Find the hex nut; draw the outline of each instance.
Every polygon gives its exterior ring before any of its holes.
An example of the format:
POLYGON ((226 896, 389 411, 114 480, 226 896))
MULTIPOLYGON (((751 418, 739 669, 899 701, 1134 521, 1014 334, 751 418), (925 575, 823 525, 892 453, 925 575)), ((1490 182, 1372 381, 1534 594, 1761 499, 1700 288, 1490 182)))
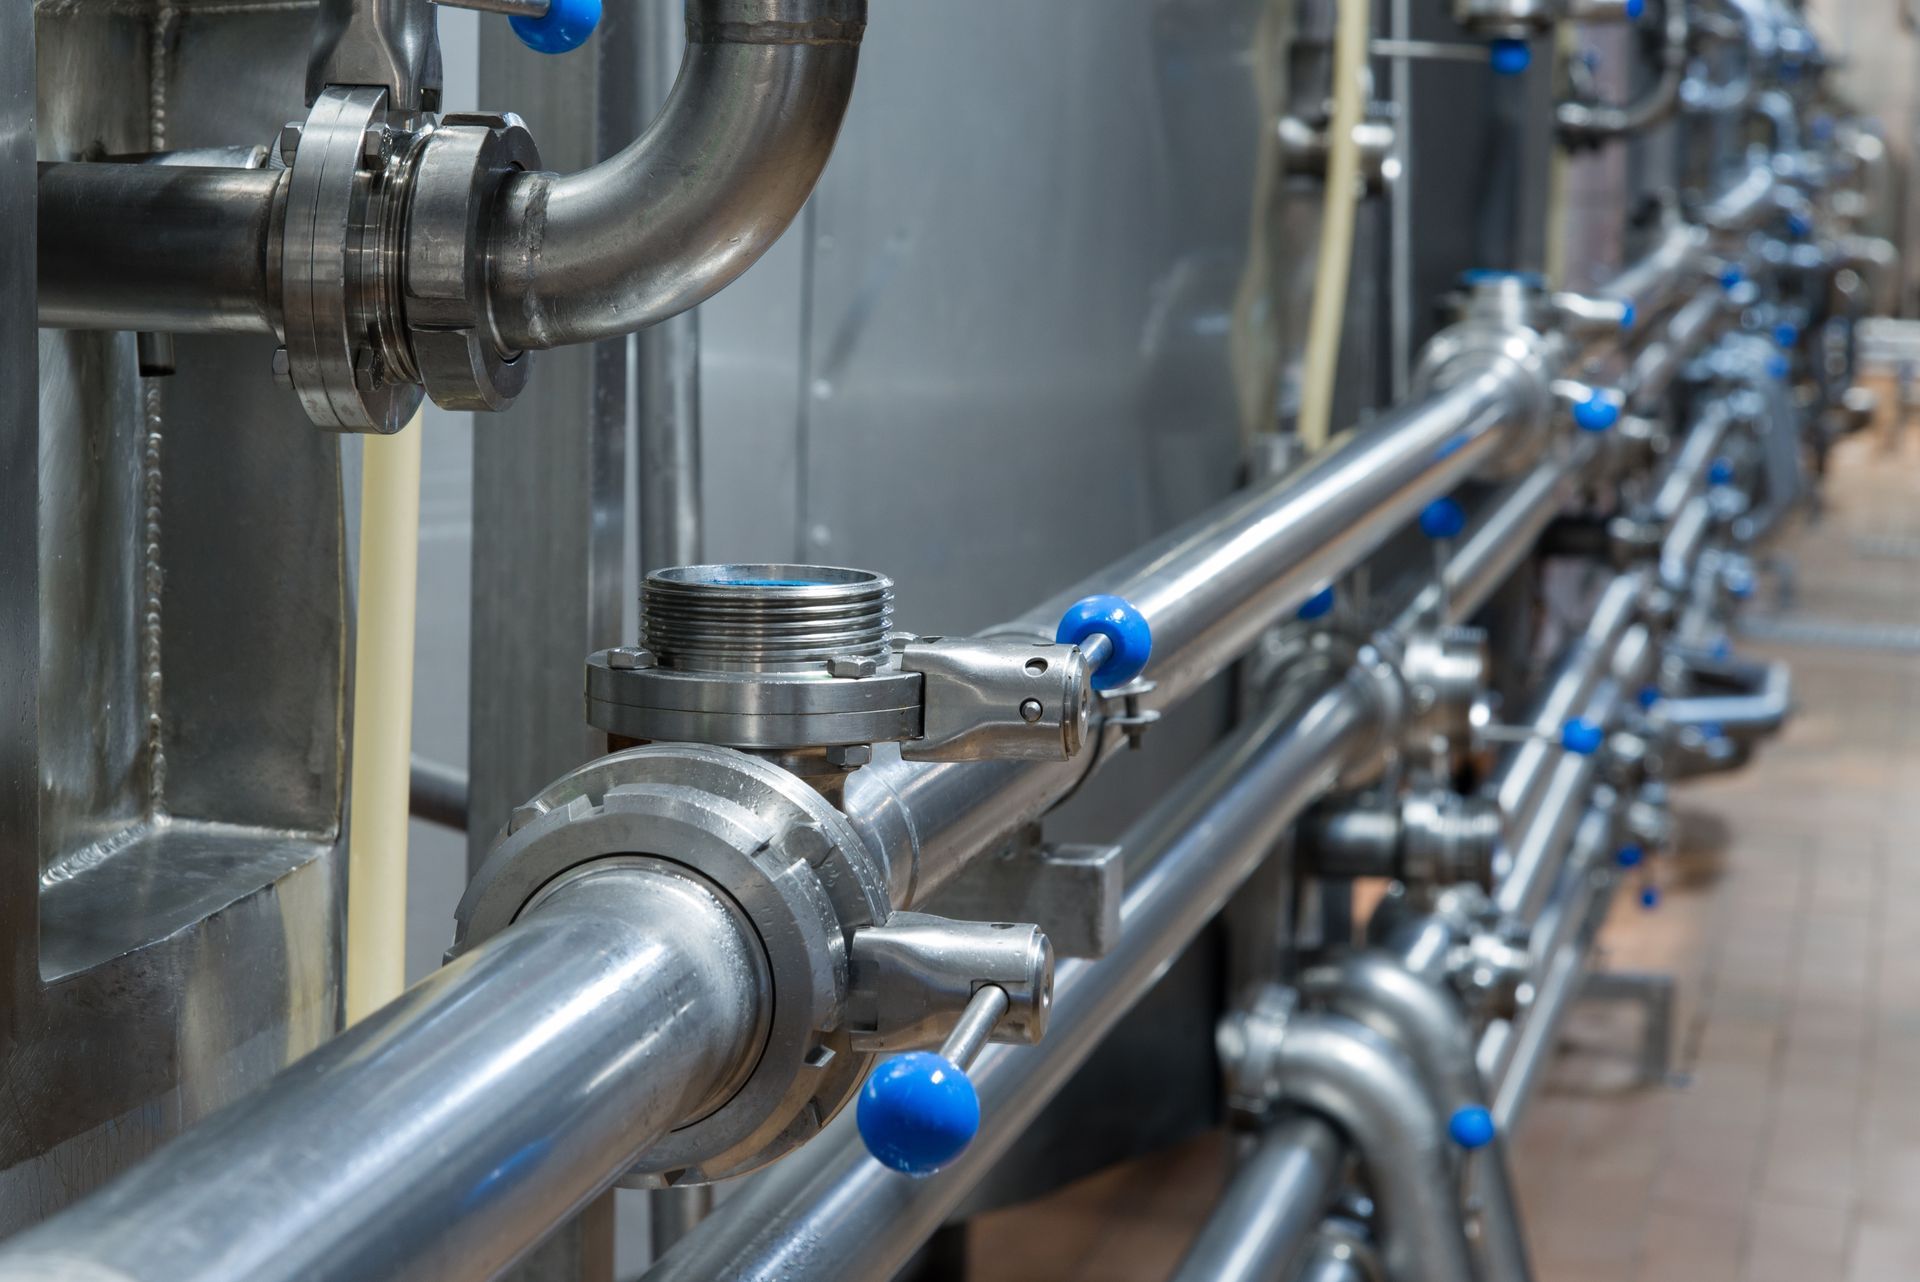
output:
POLYGON ((615 670, 636 670, 649 669, 657 666, 657 658, 653 652, 647 649, 638 647, 615 647, 607 651, 607 666, 615 670))
POLYGON ((838 678, 861 678, 873 676, 879 669, 879 660, 868 656, 836 656, 828 660, 827 667, 831 676, 838 678))
POLYGON ((827 747, 825 751, 826 760, 830 765, 845 770, 852 770, 871 763, 873 754, 871 745, 864 744, 827 747))

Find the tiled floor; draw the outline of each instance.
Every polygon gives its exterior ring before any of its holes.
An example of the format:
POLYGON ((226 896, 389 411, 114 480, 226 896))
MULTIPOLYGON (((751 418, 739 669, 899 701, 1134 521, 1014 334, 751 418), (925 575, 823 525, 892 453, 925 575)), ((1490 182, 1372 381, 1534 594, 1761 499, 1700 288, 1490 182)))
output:
MULTIPOLYGON (((1676 789, 1683 848, 1661 873, 1667 895, 1652 914, 1624 895, 1599 945, 1608 966, 1672 971, 1680 979, 1676 1077, 1664 1090, 1633 1084, 1634 1011, 1583 1006, 1519 1134, 1515 1158, 1541 1282, 1902 1282, 1920 1279, 1920 841, 1920 655, 1855 649, 1744 643, 1742 652, 1787 657, 1795 666, 1797 717, 1749 770, 1676 789)), ((1044 1202, 975 1226, 973 1277, 1001 1282, 1155 1282, 1166 1277, 1218 1186, 1225 1164, 1217 1141, 1110 1172, 1044 1202)), ((1890 446, 1884 436, 1852 440, 1837 455, 1824 518, 1793 533, 1783 545, 1796 573, 1792 615, 1920 627, 1920 438, 1890 446)))

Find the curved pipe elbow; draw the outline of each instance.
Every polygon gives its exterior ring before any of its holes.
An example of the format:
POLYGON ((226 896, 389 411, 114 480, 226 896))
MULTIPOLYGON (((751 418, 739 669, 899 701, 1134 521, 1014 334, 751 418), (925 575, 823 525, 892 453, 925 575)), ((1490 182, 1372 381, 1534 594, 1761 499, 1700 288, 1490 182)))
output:
POLYGON ((1566 100, 1556 104, 1556 125, 1563 143, 1571 146, 1594 145, 1636 133, 1672 118, 1678 110, 1686 64, 1686 51, 1691 32, 1683 3, 1671 0, 1664 25, 1659 78, 1640 97, 1625 105, 1595 104, 1566 100))
POLYGON ((1307 1014, 1289 1020, 1278 1043, 1277 1082, 1282 1098, 1330 1117, 1359 1151, 1365 1174, 1381 1211, 1383 1248, 1388 1276, 1443 1282, 1469 1282, 1475 1275, 1452 1178, 1444 1124, 1413 1062, 1388 1039, 1352 1019, 1337 1015, 1307 1014))
POLYGON ((505 184, 487 254, 490 264, 489 298, 496 343, 506 354, 620 336, 690 309, 735 280, 772 246, 804 205, 827 161, 851 95, 866 16, 866 0, 687 0, 688 46, 678 79, 660 115, 634 143, 598 166, 567 176, 544 172, 517 174, 505 184))

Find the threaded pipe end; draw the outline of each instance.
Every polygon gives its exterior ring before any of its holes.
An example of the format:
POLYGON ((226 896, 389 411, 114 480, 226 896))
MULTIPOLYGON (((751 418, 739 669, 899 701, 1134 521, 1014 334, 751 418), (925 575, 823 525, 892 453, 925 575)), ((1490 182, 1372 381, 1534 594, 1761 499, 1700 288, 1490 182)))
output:
POLYGON ((885 659, 892 620, 892 582, 883 575, 850 568, 783 564, 727 564, 667 568, 648 574, 641 590, 643 642, 663 667, 686 670, 773 671, 804 669, 840 656, 885 659))

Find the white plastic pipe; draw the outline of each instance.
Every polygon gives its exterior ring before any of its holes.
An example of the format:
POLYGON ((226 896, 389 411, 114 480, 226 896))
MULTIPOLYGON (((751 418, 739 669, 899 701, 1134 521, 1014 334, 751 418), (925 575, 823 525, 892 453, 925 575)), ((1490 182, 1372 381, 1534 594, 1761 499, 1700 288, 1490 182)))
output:
POLYGON ((1329 439, 1333 398, 1350 271, 1360 179, 1360 160, 1356 129, 1362 122, 1365 104, 1364 85, 1370 29, 1370 0, 1339 0, 1333 50, 1333 101, 1329 125, 1327 169, 1318 259, 1305 355, 1298 436, 1309 453, 1318 451, 1329 439))
POLYGON ((400 432, 391 436, 367 435, 363 444, 348 855, 345 1021, 350 1025, 397 997, 404 988, 411 725, 423 426, 419 414, 400 432))

